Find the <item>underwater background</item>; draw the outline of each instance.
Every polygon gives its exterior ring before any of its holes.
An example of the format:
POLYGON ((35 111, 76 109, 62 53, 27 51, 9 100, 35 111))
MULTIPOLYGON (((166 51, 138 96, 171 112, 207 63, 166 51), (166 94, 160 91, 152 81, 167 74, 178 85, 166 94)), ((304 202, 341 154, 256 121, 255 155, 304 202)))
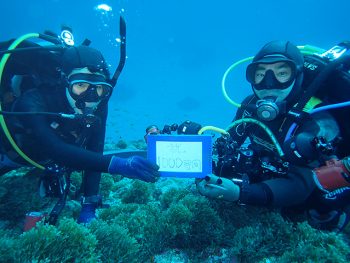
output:
MULTIPOLYGON (((63 23, 72 27, 77 45, 86 38, 90 39, 93 47, 100 49, 111 66, 112 74, 119 62, 119 46, 116 40, 119 36, 119 14, 123 13, 127 26, 127 61, 110 104, 108 136, 126 139, 137 139, 143 136, 148 125, 155 124, 162 128, 164 124, 180 123, 188 119, 204 125, 211 125, 226 128, 232 119, 236 109, 225 100, 221 92, 221 80, 225 71, 234 61, 254 55, 262 45, 269 41, 278 39, 289 40, 298 45, 310 44, 327 49, 342 41, 350 38, 349 33, 350 18, 348 12, 350 4, 347 0, 328 1, 324 0, 286 0, 244 1, 222 0, 215 1, 203 0, 119 0, 111 1, 79 0, 70 1, 66 0, 1 1, 1 41, 28 33, 49 30, 59 33, 63 23), (104 11, 96 7, 100 4, 107 4, 113 11, 104 11)), ((229 76, 227 83, 228 94, 235 101, 239 102, 252 91, 245 79, 244 66, 229 76)))
MULTIPOLYGON (((153 123, 162 128, 165 124, 180 123, 188 119, 201 124, 227 128, 237 109, 227 102, 221 92, 221 82, 224 72, 232 63, 255 54, 262 45, 271 40, 289 40, 298 45, 308 44, 328 49, 344 40, 349 40, 350 4, 349 0, 285 0, 245 1, 223 0, 133 0, 107 1, 83 0, 13 0, 1 2, 1 28, 0 41, 16 38, 26 33, 50 31, 59 33, 62 24, 72 27, 77 45, 87 38, 92 41, 91 46, 101 50, 109 64, 112 74, 119 63, 119 15, 124 15, 127 27, 127 62, 111 99, 107 133, 107 144, 116 144, 118 148, 141 148, 146 127, 153 123), (97 7, 104 3, 113 9, 108 11, 97 7)), ((209 200, 197 194, 192 180, 164 178, 154 185, 104 174, 101 184, 101 192, 106 202, 113 206, 108 209, 101 209, 99 219, 87 228, 73 222, 79 212, 79 203, 73 199, 69 201, 57 227, 42 225, 21 235, 25 212, 49 210, 55 202, 47 199, 43 200, 34 195, 37 185, 36 177, 28 175, 26 170, 0 177, 0 262, 349 262, 349 229, 340 235, 315 230, 302 221, 297 225, 284 221, 280 215, 274 211, 234 205, 209 200)), ((252 91, 245 78, 245 68, 241 67, 228 76, 227 93, 234 101, 239 102, 252 91)), ((77 174, 72 179, 78 185, 81 179, 77 174)))

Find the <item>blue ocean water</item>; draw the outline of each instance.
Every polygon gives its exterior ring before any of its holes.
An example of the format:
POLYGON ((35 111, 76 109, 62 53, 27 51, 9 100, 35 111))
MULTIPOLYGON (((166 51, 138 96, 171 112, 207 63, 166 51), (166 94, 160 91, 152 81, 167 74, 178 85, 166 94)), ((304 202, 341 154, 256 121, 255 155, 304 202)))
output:
MULTIPOLYGON (((92 46, 101 50, 111 66, 111 72, 115 71, 119 58, 119 44, 116 40, 119 35, 119 14, 124 15, 127 25, 127 62, 111 100, 108 124, 108 137, 115 139, 141 139, 148 124, 155 124, 161 127, 165 124, 179 123, 188 119, 206 125, 212 125, 224 128, 230 123, 236 109, 225 100, 221 92, 221 78, 226 69, 235 61, 255 54, 262 45, 269 41, 278 39, 289 40, 298 45, 311 44, 327 49, 345 39, 350 39, 349 30, 350 18, 348 14, 350 2, 346 0, 286 0, 282 1, 272 0, 263 1, 253 0, 240 1, 224 0, 214 1, 200 0, 117 0, 113 1, 79 0, 71 1, 63 0, 2 1, 0 21, 2 26, 0 41, 21 36, 26 33, 48 30, 59 32, 62 24, 71 25, 77 43, 81 43, 86 37, 92 41, 92 46), (95 7, 100 4, 108 4, 113 11, 101 11, 95 7)), ((251 90, 245 79, 244 66, 229 76, 227 84, 228 93, 233 100, 240 102, 251 90)))

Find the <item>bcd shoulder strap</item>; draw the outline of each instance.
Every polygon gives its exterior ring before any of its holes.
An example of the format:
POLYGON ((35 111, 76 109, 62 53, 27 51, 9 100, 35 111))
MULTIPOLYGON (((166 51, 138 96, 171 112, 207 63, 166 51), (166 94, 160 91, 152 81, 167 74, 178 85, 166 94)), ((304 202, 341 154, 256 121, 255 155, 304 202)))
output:
MULTIPOLYGON (((314 97, 322 86, 333 72, 344 63, 350 63, 350 55, 345 55, 335 60, 330 62, 326 65, 321 63, 322 59, 315 59, 315 55, 312 60, 318 62, 311 65, 310 62, 306 62, 304 65, 305 72, 308 73, 308 68, 318 66, 312 70, 313 74, 311 83, 308 83, 308 87, 304 87, 305 91, 302 97, 298 103, 287 113, 287 118, 283 126, 289 129, 293 123, 301 123, 305 121, 309 116, 309 111, 321 103, 322 102, 319 98, 314 97), (315 77, 315 72, 319 74, 315 77)), ((310 82, 310 77, 308 78, 306 73, 307 81, 310 82)), ((286 132, 284 128, 282 132, 286 132)))

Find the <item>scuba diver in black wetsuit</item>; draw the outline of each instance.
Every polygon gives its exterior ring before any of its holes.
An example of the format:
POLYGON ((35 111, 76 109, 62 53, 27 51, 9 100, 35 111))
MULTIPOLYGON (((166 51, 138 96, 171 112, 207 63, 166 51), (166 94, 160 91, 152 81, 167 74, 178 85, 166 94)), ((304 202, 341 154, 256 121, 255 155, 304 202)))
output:
MULTIPOLYGON (((108 105, 108 101, 112 93, 113 89, 122 67, 118 67, 114 77, 110 78, 108 67, 101 53, 97 50, 85 45, 60 48, 54 51, 41 47, 26 40, 18 45, 18 49, 6 50, 10 44, 15 45, 13 40, 5 44, 6 48, 2 58, 11 53, 6 66, 1 68, 2 84, 2 108, 1 123, 2 127, 1 142, 1 157, 0 168, 1 174, 22 166, 28 166, 28 162, 48 172, 63 168, 67 171, 77 170, 84 171, 82 187, 82 209, 78 219, 78 223, 87 223, 95 218, 95 209, 102 203, 99 195, 99 184, 102 172, 122 175, 129 178, 142 180, 148 182, 154 182, 158 176, 158 166, 139 156, 134 156, 127 158, 121 158, 111 155, 103 155, 108 105), (17 91, 21 91, 17 98, 13 99, 16 95, 17 91)), ((44 182, 43 187, 56 187, 44 182)))
POLYGON ((274 41, 265 45, 257 54, 247 68, 246 77, 252 86, 254 94, 247 97, 242 103, 233 122, 228 130, 229 135, 225 135, 218 139, 215 144, 218 160, 212 174, 203 179, 196 181, 198 191, 204 196, 231 201, 237 201, 244 204, 292 209, 299 208, 308 212, 310 224, 320 229, 341 230, 349 222, 350 178, 350 162, 347 157, 350 153, 349 141, 350 137, 350 125, 347 121, 349 114, 349 108, 326 107, 331 104, 341 102, 349 102, 350 79, 348 71, 350 67, 349 55, 324 63, 322 58, 316 56, 304 57, 296 46, 287 41, 274 41))

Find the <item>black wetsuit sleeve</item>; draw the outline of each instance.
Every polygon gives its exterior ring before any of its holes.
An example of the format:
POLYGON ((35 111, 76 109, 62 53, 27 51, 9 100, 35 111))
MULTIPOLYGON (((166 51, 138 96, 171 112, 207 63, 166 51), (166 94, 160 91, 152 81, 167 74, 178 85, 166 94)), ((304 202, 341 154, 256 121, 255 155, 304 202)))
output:
MULTIPOLYGON (((58 136, 49 125, 48 117, 40 115, 30 115, 23 118, 23 123, 26 129, 31 129, 35 140, 39 143, 37 143, 38 150, 45 152, 48 158, 60 165, 64 165, 73 169, 82 170, 86 170, 98 172, 108 172, 108 167, 110 162, 111 156, 103 156, 103 143, 105 128, 105 126, 96 138, 96 141, 91 141, 86 149, 67 143, 58 136)), ((37 93, 33 93, 26 96, 25 99, 21 100, 19 104, 18 111, 38 112, 47 111, 47 107, 44 100, 37 93)))

